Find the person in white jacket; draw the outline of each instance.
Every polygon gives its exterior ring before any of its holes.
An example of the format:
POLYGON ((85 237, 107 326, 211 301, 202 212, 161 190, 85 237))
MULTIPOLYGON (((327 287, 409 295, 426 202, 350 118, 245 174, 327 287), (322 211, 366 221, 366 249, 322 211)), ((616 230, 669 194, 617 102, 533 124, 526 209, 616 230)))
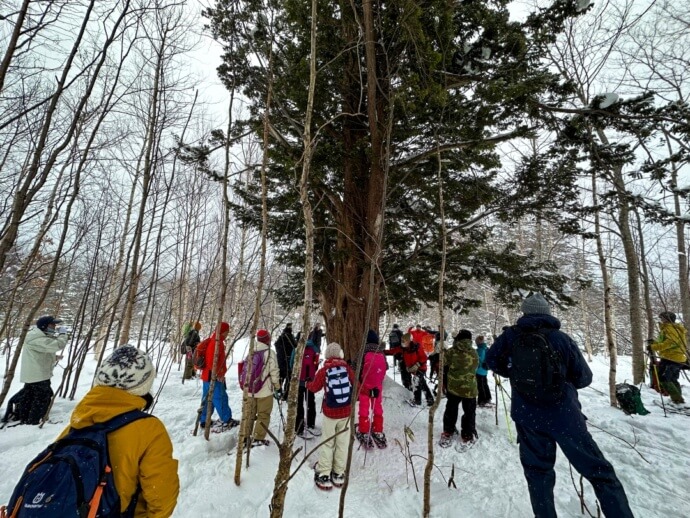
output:
POLYGON ((57 354, 65 348, 67 341, 67 331, 65 327, 56 328, 62 321, 52 316, 43 316, 38 319, 35 327, 28 332, 22 351, 20 381, 25 384, 23 390, 23 396, 19 405, 19 418, 23 424, 37 425, 47 412, 53 393, 50 382, 56 361, 63 357, 57 354))
MULTIPOLYGON (((246 440, 248 447, 263 446, 268 446, 270 442, 266 438, 272 410, 274 397, 280 400, 281 394, 280 375, 276 352, 270 348, 271 340, 270 333, 264 329, 258 329, 256 336, 257 341, 255 345, 254 354, 259 362, 259 356, 263 364, 257 383, 253 383, 251 374, 247 371, 245 379, 249 382, 248 393, 248 403, 245 407, 248 411, 240 436, 240 440, 246 440)), ((244 364, 244 369, 252 369, 254 360, 246 358, 244 364)))

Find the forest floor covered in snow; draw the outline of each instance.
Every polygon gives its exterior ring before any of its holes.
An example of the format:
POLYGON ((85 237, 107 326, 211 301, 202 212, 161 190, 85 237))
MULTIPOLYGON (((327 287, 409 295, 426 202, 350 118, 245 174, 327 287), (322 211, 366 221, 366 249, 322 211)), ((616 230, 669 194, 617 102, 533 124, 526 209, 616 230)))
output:
MULTIPOLYGON (((608 405, 608 358, 596 357, 590 365, 595 375, 592 386, 579 391, 583 411, 589 419, 590 431, 608 460, 612 462, 625 488, 634 514, 643 518, 690 517, 690 417, 674 414, 665 417, 663 410, 652 402, 660 396, 643 385, 642 399, 650 415, 630 417, 608 405)), ((192 433, 202 388, 199 381, 181 382, 181 373, 174 364, 153 412, 165 423, 174 446, 174 455, 179 461, 180 493, 174 517, 267 517, 279 458, 276 445, 252 449, 249 469, 244 468, 240 487, 233 482, 238 429, 211 436, 209 441, 192 433)), ((477 409, 478 441, 465 451, 436 447, 432 477, 431 514, 435 517, 532 517, 526 483, 521 469, 513 422, 505 420, 510 402, 505 398, 506 410, 499 393, 497 425, 494 409, 477 409), (457 488, 447 488, 453 465, 457 488)), ((411 394, 395 381, 392 367, 384 388, 385 429, 389 448, 382 450, 355 449, 346 498, 346 517, 413 517, 422 515, 423 479, 427 449, 428 409, 411 408, 405 401, 411 394), (405 426, 415 433, 410 445, 413 467, 408 463, 402 449, 405 426)), ((51 413, 51 422, 42 427, 19 426, 0 430, 0 503, 7 502, 24 466, 60 433, 77 401, 88 391, 96 362, 88 360, 75 401, 57 399, 51 413)), ((322 491, 314 486, 312 467, 319 454, 314 453, 289 483, 284 517, 337 517, 341 489, 322 491)), ((579 476, 574 470, 572 479, 567 460, 559 450, 557 463, 556 506, 560 517, 589 516, 583 512, 575 486, 579 487, 579 476)), ((237 381, 236 361, 228 372, 228 391, 234 418, 240 419, 241 394, 237 381)), ((630 358, 621 356, 618 367, 618 382, 632 379, 630 358)), ((282 439, 282 426, 278 405, 274 405, 270 429, 282 439)), ((585 481, 585 504, 596 517, 596 501, 590 485, 585 481)), ((434 442, 440 437, 445 399, 435 417, 434 442)), ((297 438, 296 445, 310 450, 318 443, 297 438)), ((317 426, 320 426, 321 393, 317 395, 317 426)), ((681 378, 686 398, 690 398, 690 386, 681 378)), ((304 449, 294 461, 295 468, 304 458, 304 449)), ((20 383, 15 379, 10 395, 20 389, 20 383)), ((159 375, 153 391, 165 376, 159 375)), ((59 382, 57 368, 53 387, 59 382)))

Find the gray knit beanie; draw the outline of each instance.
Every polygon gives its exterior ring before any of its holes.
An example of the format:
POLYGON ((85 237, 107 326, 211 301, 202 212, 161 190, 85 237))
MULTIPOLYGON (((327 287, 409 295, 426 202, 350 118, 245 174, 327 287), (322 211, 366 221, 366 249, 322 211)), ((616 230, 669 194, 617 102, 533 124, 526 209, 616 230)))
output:
POLYGON ((537 292, 527 297, 522 303, 521 308, 522 312, 526 315, 536 314, 540 314, 551 315, 550 308, 549 304, 541 294, 537 292))

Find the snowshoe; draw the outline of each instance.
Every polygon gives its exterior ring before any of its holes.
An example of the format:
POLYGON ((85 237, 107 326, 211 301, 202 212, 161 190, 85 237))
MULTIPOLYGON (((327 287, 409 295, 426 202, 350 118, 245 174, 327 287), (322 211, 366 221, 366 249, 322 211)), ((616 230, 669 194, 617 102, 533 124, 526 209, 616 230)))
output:
POLYGON ((372 438, 375 444, 379 449, 383 449, 387 447, 387 440, 385 434, 382 432, 378 433, 374 433, 372 434, 372 438))
POLYGON ((238 421, 231 419, 226 423, 219 423, 211 425, 211 433, 222 433, 230 430, 235 427, 239 425, 238 421))
POLYGON ((491 402, 485 402, 487 403, 478 404, 478 408, 484 408, 493 409, 495 408, 495 404, 491 402))
POLYGON ((406 399, 405 402, 409 405, 414 408, 419 408, 421 407, 421 403, 416 403, 414 399, 406 399))
POLYGON ((304 430, 300 432, 296 432, 296 437, 297 437, 304 440, 311 440, 314 436, 308 432, 306 428, 304 430))
POLYGON ((318 437, 322 435, 322 430, 316 427, 307 427, 306 429, 307 433, 311 434, 313 436, 318 437))
POLYGON ((331 490, 333 486, 330 476, 325 474, 321 475, 316 471, 314 481, 315 479, 315 484, 319 489, 326 490, 331 490))
POLYGON ((375 446, 375 444, 371 434, 365 434, 360 432, 356 432, 356 437, 362 447, 366 449, 373 449, 375 446))
POLYGON ((690 408, 682 406, 679 406, 675 404, 667 403, 663 406, 659 401, 655 400, 652 402, 657 406, 663 409, 667 412, 682 415, 690 416, 690 408))
POLYGON ((345 481, 345 477, 344 474, 338 474, 332 471, 331 476, 331 480, 333 487, 339 488, 343 486, 345 481))
POLYGON ((452 434, 448 434, 444 432, 444 433, 441 434, 441 437, 439 441, 439 446, 443 448, 447 448, 451 446, 453 442, 453 436, 452 434))
POLYGON ((254 439, 251 444, 251 448, 264 446, 268 446, 270 445, 270 441, 266 439, 254 439))

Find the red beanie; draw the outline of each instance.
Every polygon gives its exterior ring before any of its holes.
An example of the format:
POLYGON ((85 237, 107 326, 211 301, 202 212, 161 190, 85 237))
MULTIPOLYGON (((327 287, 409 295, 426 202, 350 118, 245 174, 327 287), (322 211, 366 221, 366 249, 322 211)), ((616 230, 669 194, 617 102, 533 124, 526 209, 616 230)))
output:
POLYGON ((270 345, 270 335, 268 331, 264 329, 259 329, 256 334, 256 337, 258 341, 263 343, 267 345, 270 345))

